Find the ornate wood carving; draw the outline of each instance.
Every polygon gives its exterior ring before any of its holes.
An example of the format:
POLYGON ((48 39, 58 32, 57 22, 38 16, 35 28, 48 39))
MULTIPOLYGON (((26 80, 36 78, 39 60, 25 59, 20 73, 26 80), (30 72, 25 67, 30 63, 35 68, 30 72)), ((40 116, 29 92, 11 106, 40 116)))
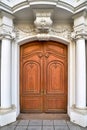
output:
POLYGON ((66 45, 59 44, 55 42, 41 42, 43 43, 37 42, 32 43, 26 44, 21 46, 21 80, 20 85, 21 83, 21 111, 24 112, 66 112, 67 106, 67 49, 66 45))

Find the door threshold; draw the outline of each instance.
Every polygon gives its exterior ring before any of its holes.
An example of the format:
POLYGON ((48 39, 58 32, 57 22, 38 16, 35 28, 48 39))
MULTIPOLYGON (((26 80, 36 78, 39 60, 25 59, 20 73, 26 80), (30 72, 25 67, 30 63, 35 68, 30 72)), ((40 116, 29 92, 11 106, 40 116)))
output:
POLYGON ((66 114, 56 114, 42 113, 37 113, 33 114, 29 113, 20 113, 20 114, 17 119, 20 120, 40 120, 38 119, 43 120, 70 120, 69 116, 66 114))

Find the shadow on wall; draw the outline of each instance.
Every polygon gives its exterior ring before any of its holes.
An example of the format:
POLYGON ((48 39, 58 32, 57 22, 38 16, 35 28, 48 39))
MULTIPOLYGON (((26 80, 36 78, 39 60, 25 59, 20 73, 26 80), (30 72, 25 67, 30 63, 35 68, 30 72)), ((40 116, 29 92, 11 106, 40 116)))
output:
POLYGON ((87 105, 87 39, 86 41, 86 107, 87 105))
POLYGON ((1 40, 0 42, 0 107, 1 105, 1 40))

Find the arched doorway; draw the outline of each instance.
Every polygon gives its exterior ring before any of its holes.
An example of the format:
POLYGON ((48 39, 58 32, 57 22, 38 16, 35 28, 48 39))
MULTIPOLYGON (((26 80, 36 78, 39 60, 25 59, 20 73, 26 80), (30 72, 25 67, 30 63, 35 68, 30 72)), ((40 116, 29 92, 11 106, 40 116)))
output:
POLYGON ((21 45, 20 50, 20 93, 20 100, 21 106, 20 104, 21 112, 57 112, 66 113, 67 109, 67 76, 68 78, 67 73, 68 68, 67 63, 67 46, 63 44, 51 41, 34 41, 34 42, 23 44, 25 45, 21 45))

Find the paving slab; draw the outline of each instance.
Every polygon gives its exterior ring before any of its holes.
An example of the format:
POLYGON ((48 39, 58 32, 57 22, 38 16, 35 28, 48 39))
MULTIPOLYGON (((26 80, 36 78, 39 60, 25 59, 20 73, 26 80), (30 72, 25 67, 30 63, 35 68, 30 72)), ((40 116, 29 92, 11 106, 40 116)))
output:
POLYGON ((70 128, 68 129, 73 130, 81 130, 81 127, 77 126, 72 126, 74 125, 68 127, 70 128))
POLYGON ((41 130, 54 130, 54 127, 52 126, 43 126, 43 129, 41 130))
POLYGON ((8 126, 8 130, 14 130, 16 127, 17 126, 8 126))
POLYGON ((42 120, 30 120, 29 125, 30 126, 38 126, 42 125, 42 120))
POLYGON ((27 126, 18 126, 14 129, 17 130, 27 130, 27 126))
POLYGON ((78 125, 72 122, 68 121, 66 122, 68 126, 78 126, 78 125))
POLYGON ((67 125, 67 122, 64 120, 54 120, 54 125, 67 125))
POLYGON ((29 124, 29 120, 20 120, 18 124, 16 125, 23 126, 27 126, 29 124))
POLYGON ((1 127, 0 130, 15 130, 15 127, 17 126, 3 126, 5 127, 1 127))
MULTIPOLYGON (((55 130, 71 130, 67 127, 69 126, 55 126, 55 130)), ((73 130, 74 130, 74 129, 73 128, 73 130)))
POLYGON ((53 126, 53 120, 43 120, 43 125, 48 126, 53 126))
POLYGON ((29 130, 42 130, 42 126, 30 126, 26 129, 29 130))
POLYGON ((81 127, 81 130, 87 130, 87 126, 86 128, 81 127))
POLYGON ((82 127, 69 121, 61 120, 19 120, 15 122, 3 127, 0 127, 0 130, 87 130, 87 127, 85 128, 82 127))
POLYGON ((8 127, 6 126, 2 127, 0 127, 0 130, 7 130, 8 127))

